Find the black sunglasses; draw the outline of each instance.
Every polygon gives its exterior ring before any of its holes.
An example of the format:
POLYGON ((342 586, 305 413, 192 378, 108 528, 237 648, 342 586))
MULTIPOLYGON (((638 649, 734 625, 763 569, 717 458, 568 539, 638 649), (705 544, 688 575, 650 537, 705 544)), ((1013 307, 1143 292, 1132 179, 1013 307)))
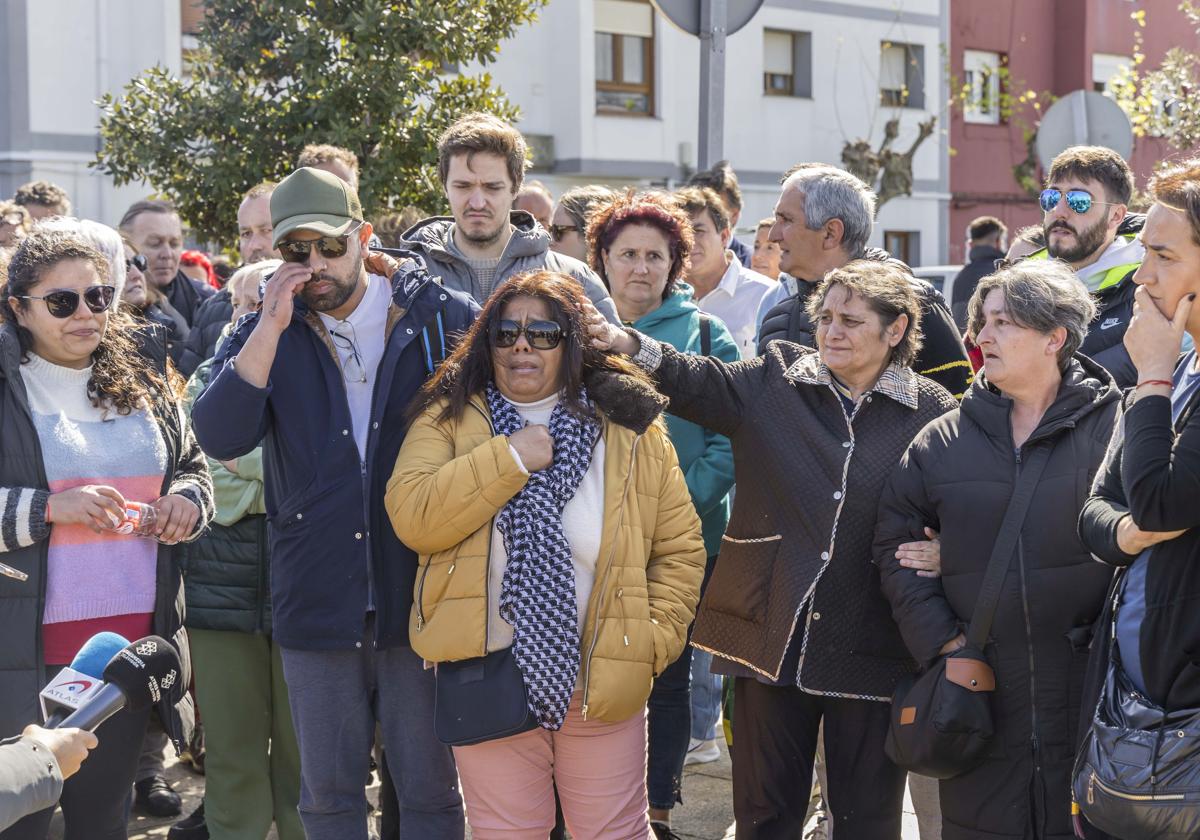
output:
POLYGON ((562 338, 562 327, 555 322, 539 320, 531 321, 524 325, 512 320, 500 320, 493 327, 491 331, 492 342, 495 347, 506 348, 513 347, 523 333, 531 347, 540 350, 551 350, 558 346, 562 338))
POLYGON ((285 262, 302 263, 307 261, 314 245, 321 257, 328 259, 338 259, 347 253, 350 236, 358 229, 356 228, 340 236, 325 236, 312 240, 285 240, 278 245, 282 258, 285 262))
POLYGON ((126 260, 126 266, 127 270, 132 267, 143 273, 148 269, 148 258, 144 255, 138 254, 131 258, 126 260))
POLYGON ((115 287, 111 285, 90 286, 82 294, 73 290, 56 290, 42 296, 20 296, 24 300, 44 300, 51 316, 61 319, 69 318, 77 312, 81 296, 90 311, 97 314, 107 311, 111 306, 115 297, 115 287))
POLYGON ((554 242, 560 242, 566 232, 580 230, 579 226, 573 225, 557 225, 551 224, 548 229, 554 242))

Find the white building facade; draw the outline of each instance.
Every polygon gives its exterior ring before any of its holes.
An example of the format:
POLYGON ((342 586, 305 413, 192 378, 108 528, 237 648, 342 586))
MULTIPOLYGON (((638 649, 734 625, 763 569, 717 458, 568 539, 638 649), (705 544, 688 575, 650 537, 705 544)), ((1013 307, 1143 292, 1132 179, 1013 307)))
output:
MULTIPOLYGON (((949 191, 949 149, 941 124, 948 95, 941 47, 948 35, 948 0, 855 0, 768 0, 750 23, 727 39, 724 155, 737 171, 746 201, 739 233, 746 240, 756 221, 771 214, 781 174, 796 162, 819 161, 840 165, 844 143, 864 137, 877 149, 887 120, 898 116, 901 132, 893 147, 907 151, 922 120, 938 115, 937 132, 920 146, 913 161, 913 197, 893 199, 881 209, 872 244, 885 246, 919 266, 945 262, 949 191)), ((486 69, 522 112, 520 127, 535 147, 535 177, 557 194, 572 186, 589 183, 677 186, 695 169, 699 90, 699 40, 677 29, 645 0, 551 0, 537 22, 503 45, 497 62, 486 69)))
MULTIPOLYGON (((757 220, 771 215, 781 174, 798 161, 840 162, 844 143, 866 137, 877 148, 888 119, 900 118, 899 150, 907 150, 922 120, 938 115, 938 130, 916 151, 913 197, 894 199, 881 209, 873 242, 920 266, 944 262, 948 235, 949 147, 942 126, 948 94, 941 46, 949 37, 949 0, 768 0, 748 25, 727 39, 724 155, 739 174, 746 204, 738 233, 747 240, 757 220)), ((498 61, 486 69, 522 112, 520 126, 535 148, 535 177, 557 194, 579 184, 679 186, 696 166, 700 40, 677 29, 645 0, 550 0, 536 22, 502 45, 498 61)), ((78 214, 114 225, 129 204, 151 192, 144 184, 114 188, 111 179, 88 167, 98 147, 98 100, 104 92, 118 94, 130 79, 158 63, 178 74, 199 7, 191 0, 1 0, 0 13, 0 197, 29 180, 47 179, 68 190, 78 214)))
POLYGON ((0 196, 7 198, 23 183, 44 178, 66 189, 77 215, 115 225, 128 205, 151 192, 144 184, 116 188, 109 177, 89 168, 99 145, 97 100, 105 93, 119 94, 131 79, 158 63, 179 74, 182 52, 181 3, 173 0, 1 0, 0 11, 0 127, 0 196))

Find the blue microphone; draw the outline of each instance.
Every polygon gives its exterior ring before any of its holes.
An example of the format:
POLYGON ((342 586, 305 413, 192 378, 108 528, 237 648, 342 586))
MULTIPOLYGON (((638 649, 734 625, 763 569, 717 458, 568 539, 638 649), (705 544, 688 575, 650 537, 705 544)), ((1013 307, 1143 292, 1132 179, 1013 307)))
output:
POLYGON ((92 636, 80 649, 69 666, 61 671, 42 691, 40 695, 47 728, 56 728, 68 716, 78 709, 101 688, 105 668, 114 656, 129 645, 129 641, 119 634, 105 631, 92 636))

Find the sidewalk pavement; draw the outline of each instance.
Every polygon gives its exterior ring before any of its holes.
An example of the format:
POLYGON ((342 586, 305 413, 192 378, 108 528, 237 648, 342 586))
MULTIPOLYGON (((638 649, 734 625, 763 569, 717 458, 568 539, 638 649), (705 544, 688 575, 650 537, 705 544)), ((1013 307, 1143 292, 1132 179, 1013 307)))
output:
MULTIPOLYGON (((731 765, 723 743, 721 759, 707 764, 691 765, 685 769, 683 796, 684 802, 673 811, 673 828, 680 836, 689 840, 732 840, 734 832, 731 796, 731 765)), ((175 759, 172 750, 168 750, 167 778, 183 798, 183 816, 189 814, 198 804, 203 794, 203 778, 175 759)), ((157 819, 135 814, 130 822, 129 840, 149 840, 153 838, 164 838, 175 819, 157 819)), ((919 840, 916 818, 910 801, 906 798, 904 819, 903 840, 919 840)), ((61 814, 57 814, 49 840, 61 840, 63 831, 61 814)), ((377 801, 378 788, 378 783, 368 790, 371 801, 377 801)), ((276 840, 273 830, 266 840, 276 840)))

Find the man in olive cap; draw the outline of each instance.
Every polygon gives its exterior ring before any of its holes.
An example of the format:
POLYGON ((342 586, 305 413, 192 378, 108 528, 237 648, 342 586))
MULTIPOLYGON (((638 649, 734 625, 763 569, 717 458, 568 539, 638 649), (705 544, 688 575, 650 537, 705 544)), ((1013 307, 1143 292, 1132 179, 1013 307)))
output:
POLYGON ((407 837, 463 838, 464 819, 452 755, 433 735, 433 677, 409 646, 407 627, 416 569, 416 554, 397 540, 384 511, 383 494, 403 439, 407 404, 447 352, 448 337, 468 328, 478 309, 468 296, 443 288, 417 259, 404 262, 390 278, 370 273, 364 261, 371 232, 354 189, 340 178, 313 168, 300 168, 281 182, 270 197, 274 244, 286 262, 266 282, 260 312, 245 317, 216 357, 214 378, 192 411, 197 438, 210 457, 232 461, 261 443, 270 539, 274 638, 279 644, 301 756, 301 817, 309 840, 365 839, 367 759, 379 723, 407 837))

